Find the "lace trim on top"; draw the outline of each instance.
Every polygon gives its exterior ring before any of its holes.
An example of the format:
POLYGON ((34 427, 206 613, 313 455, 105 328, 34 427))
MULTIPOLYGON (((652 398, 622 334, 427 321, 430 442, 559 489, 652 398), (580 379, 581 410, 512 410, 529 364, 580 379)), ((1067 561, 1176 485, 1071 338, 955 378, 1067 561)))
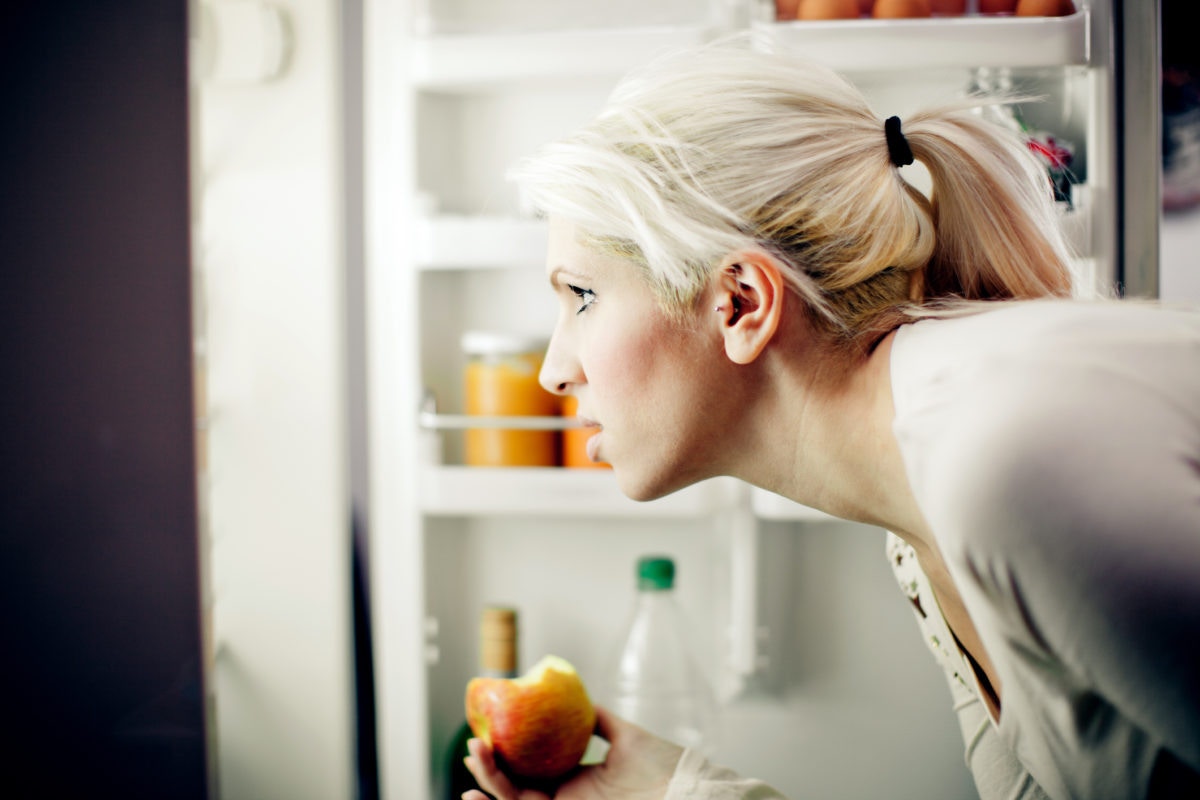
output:
POLYGON ((900 588, 911 603, 916 620, 925 642, 942 668, 962 686, 977 697, 977 690, 971 668, 955 641, 937 602, 930 583, 920 566, 914 549, 902 539, 891 532, 887 532, 886 549, 888 559, 900 588))

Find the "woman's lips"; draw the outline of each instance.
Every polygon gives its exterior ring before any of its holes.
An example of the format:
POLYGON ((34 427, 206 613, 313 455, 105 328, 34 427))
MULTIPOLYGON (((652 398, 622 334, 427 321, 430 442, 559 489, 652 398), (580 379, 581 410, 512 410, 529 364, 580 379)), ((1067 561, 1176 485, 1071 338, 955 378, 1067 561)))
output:
POLYGON ((601 437, 602 426, 596 421, 582 415, 578 415, 579 421, 585 429, 589 429, 594 431, 586 441, 586 453, 589 460, 596 463, 600 462, 600 458, 598 454, 599 441, 601 437))

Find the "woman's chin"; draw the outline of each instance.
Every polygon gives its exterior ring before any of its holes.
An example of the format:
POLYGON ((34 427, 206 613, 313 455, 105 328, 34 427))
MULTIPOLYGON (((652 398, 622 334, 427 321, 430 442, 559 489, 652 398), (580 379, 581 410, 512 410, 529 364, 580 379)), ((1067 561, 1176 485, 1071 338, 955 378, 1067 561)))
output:
POLYGON ((619 488, 624 495, 637 502, 646 502, 658 499, 673 493, 696 481, 669 480, 668 476, 639 474, 626 470, 622 470, 618 465, 613 464, 613 471, 619 488))

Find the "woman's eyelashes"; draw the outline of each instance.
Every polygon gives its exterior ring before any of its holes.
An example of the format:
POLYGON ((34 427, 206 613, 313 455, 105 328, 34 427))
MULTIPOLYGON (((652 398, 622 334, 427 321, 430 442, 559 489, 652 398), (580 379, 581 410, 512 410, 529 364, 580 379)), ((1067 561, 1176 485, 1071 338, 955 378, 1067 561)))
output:
POLYGON ((596 294, 591 290, 568 284, 569 290, 579 299, 580 304, 575 314, 581 314, 596 301, 596 294))

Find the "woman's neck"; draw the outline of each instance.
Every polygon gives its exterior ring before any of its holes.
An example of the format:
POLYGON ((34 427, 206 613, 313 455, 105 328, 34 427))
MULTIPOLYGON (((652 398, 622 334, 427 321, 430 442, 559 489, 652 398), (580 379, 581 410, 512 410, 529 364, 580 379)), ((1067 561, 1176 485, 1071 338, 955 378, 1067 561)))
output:
POLYGON ((890 367, 894 331, 860 362, 836 377, 821 374, 821 370, 805 369, 801 358, 778 374, 790 376, 775 394, 776 421, 785 420, 786 427, 776 424, 761 445, 774 461, 762 459, 755 462, 774 466, 761 469, 763 482, 747 477, 752 483, 833 515, 887 529, 906 540, 915 550, 919 563, 928 576, 948 625, 973 661, 993 695, 986 699, 993 716, 999 718, 1000 682, 913 494, 892 425, 895 414, 890 367), (791 469, 778 469, 780 459, 791 455, 791 469))
POLYGON ((917 546, 928 543, 927 527, 909 487, 903 461, 892 430, 894 411, 891 383, 890 356, 895 332, 885 336, 863 360, 836 374, 811 366, 823 359, 802 356, 788 361, 776 370, 774 400, 761 410, 759 456, 748 461, 739 477, 795 501, 839 517, 889 529, 917 546))

